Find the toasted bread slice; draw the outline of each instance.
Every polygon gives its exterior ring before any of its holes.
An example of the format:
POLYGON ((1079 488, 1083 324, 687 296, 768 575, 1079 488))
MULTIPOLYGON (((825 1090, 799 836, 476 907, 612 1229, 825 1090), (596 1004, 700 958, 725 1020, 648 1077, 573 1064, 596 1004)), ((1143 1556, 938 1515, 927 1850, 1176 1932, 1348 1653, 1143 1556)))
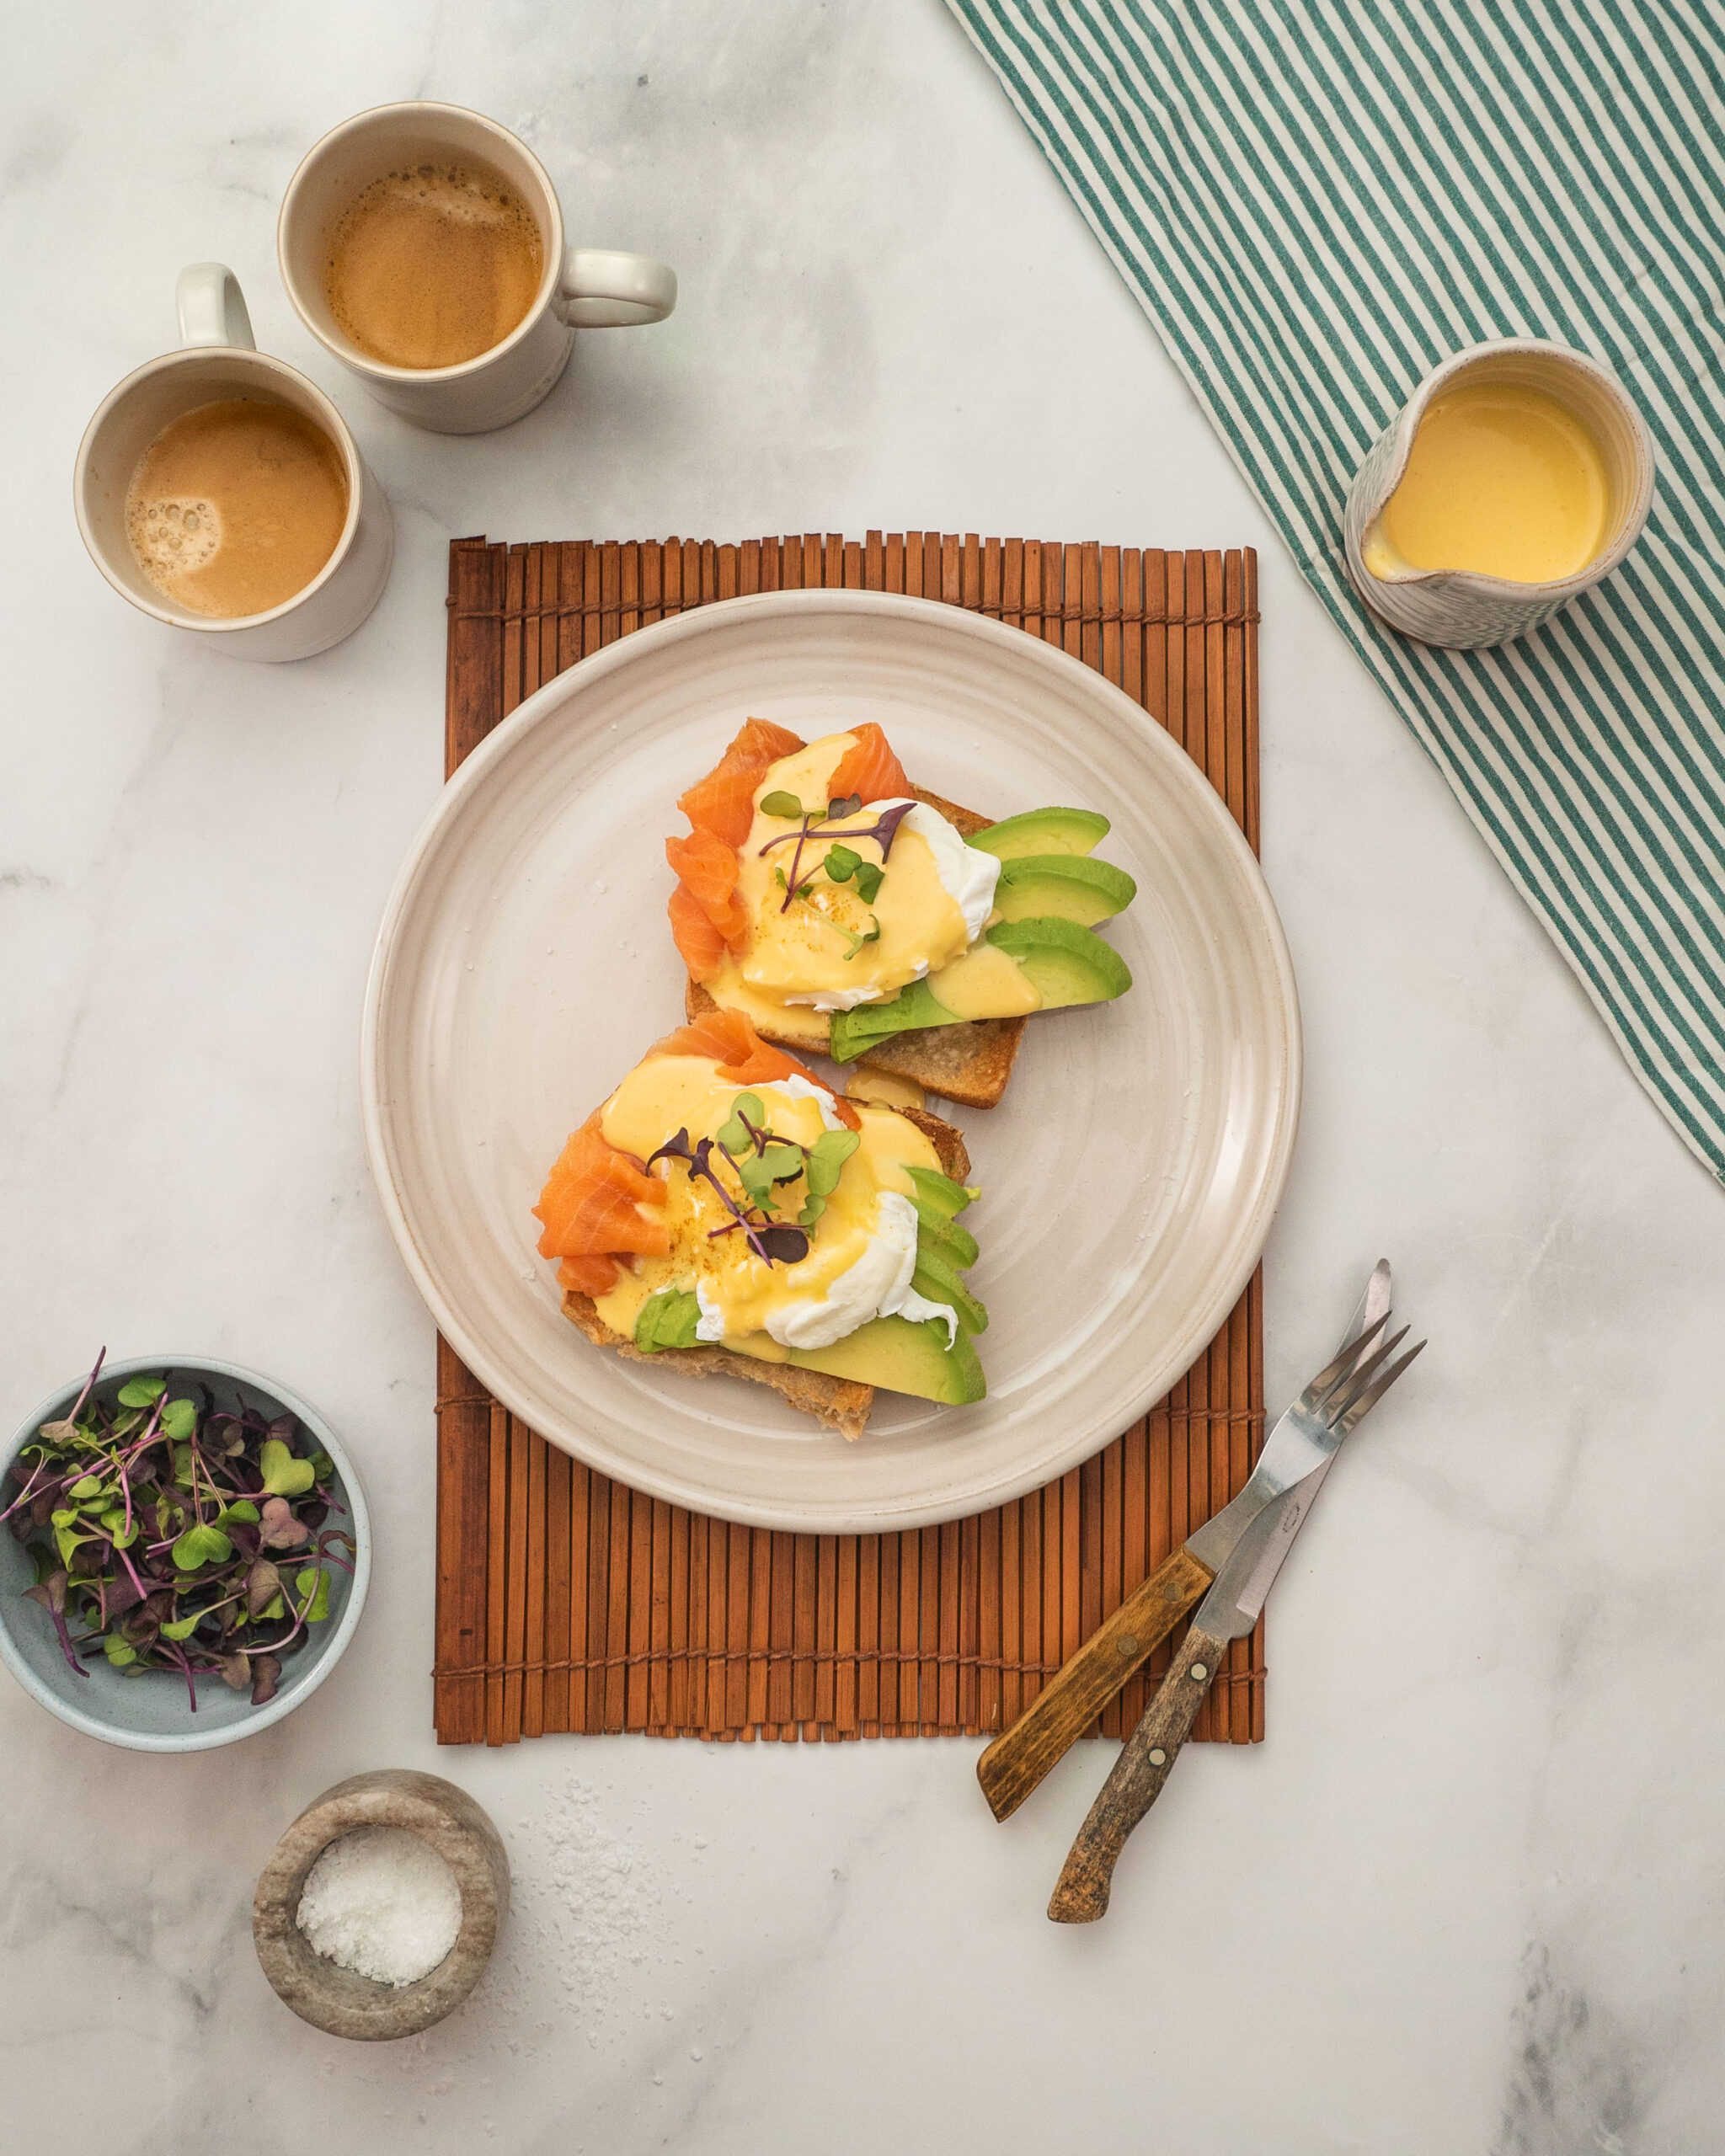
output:
MULTIPOLYGON (((924 1029, 895 1037, 857 1058, 859 1063, 915 1081, 927 1091, 968 1107, 991 1108, 999 1103, 1009 1080, 1026 1019, 1021 1017, 984 1019, 924 1029)), ((755 1020, 762 1038, 804 1054, 827 1054, 830 1046, 830 1022, 826 1013, 788 1010, 770 1027, 755 1020)), ((991 821, 921 787, 912 787, 916 798, 947 819, 967 839, 991 821)), ((686 1013, 692 1022, 719 1006, 704 986, 690 980, 686 990, 686 1013)))
MULTIPOLYGON (((792 1365, 768 1363, 716 1345, 645 1352, 603 1323, 590 1297, 569 1291, 563 1296, 563 1314, 596 1346, 611 1348, 627 1358, 693 1376, 729 1375, 766 1385, 778 1391, 791 1406, 808 1414, 852 1441, 862 1435, 872 1409, 876 1388, 792 1365)), ((969 1176, 970 1162, 961 1134, 952 1125, 924 1112, 904 1108, 895 1110, 916 1126, 932 1142, 944 1172, 960 1182, 969 1176)))

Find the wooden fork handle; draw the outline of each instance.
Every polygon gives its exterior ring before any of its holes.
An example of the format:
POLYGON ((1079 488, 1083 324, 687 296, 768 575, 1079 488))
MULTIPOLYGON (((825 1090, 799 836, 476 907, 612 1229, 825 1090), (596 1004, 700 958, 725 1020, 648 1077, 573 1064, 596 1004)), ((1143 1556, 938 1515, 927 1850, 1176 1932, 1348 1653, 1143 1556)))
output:
POLYGON ((1130 1833, 1159 1796, 1227 1649, 1228 1641, 1194 1629, 1189 1630, 1155 1698, 1125 1744, 1072 1846, 1049 1906, 1050 1920, 1071 1924, 1094 1922, 1107 1912, 1114 1866, 1130 1833))
POLYGON ((986 1748, 977 1763, 978 1779, 996 1818, 1002 1821, 1011 1815, 1096 1718, 1100 1710, 1210 1588, 1213 1575, 1182 1546, 1134 1591, 1090 1640, 1071 1657, 1019 1718, 986 1748))

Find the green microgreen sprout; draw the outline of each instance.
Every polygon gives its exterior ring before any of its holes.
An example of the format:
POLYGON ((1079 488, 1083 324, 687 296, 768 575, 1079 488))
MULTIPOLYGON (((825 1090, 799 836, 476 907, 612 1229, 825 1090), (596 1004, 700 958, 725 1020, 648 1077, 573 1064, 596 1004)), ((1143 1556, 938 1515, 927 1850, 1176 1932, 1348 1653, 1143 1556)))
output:
POLYGON ((841 844, 830 848, 822 865, 828 879, 838 884, 854 881, 859 896, 866 905, 873 905, 885 872, 882 865, 866 862, 852 849, 841 844))
POLYGON ((730 1115, 716 1136, 692 1145, 685 1129, 649 1158, 649 1165, 662 1156, 682 1160, 691 1175, 710 1182, 733 1217, 708 1233, 710 1241, 741 1230, 757 1256, 767 1263, 796 1263, 807 1257, 809 1240, 806 1231, 818 1222, 847 1161, 861 1143, 857 1134, 846 1129, 824 1131, 811 1147, 775 1133, 767 1123, 765 1105, 758 1094, 745 1091, 735 1097, 730 1115), (780 1187, 804 1181, 805 1198, 794 1226, 773 1225, 780 1187), (711 1159, 715 1148, 734 1171, 747 1203, 740 1207, 719 1178, 711 1159))
MULTIPOLYGON (((783 844, 795 842, 790 873, 782 883, 787 894, 779 910, 787 912, 793 897, 801 894, 798 882, 803 851, 818 826, 839 820, 861 809, 861 796, 854 795, 829 803, 825 815, 804 809, 793 796, 781 792, 765 796, 760 804, 763 812, 780 815, 795 814, 801 819, 798 830, 777 835, 758 850, 761 857, 783 844), (788 808, 774 808, 773 803, 789 803, 788 808)), ((916 804, 914 801, 903 801, 885 808, 873 823, 844 830, 825 832, 827 837, 839 840, 858 837, 873 840, 880 845, 884 865, 903 819, 916 804)), ((878 891, 880 868, 875 867, 874 891, 878 891)), ((872 903, 873 892, 865 893, 865 903, 872 903)))
POLYGON ((849 939, 851 947, 845 954, 845 963, 853 960, 863 947, 880 939, 881 929, 878 917, 871 914, 872 930, 864 934, 841 927, 841 932, 849 939))
POLYGON ((85 1662, 98 1654, 130 1677, 163 1669, 183 1678, 195 1713, 198 1676, 215 1673, 261 1706, 275 1695, 284 1657, 303 1648, 308 1625, 327 1619, 332 1566, 350 1573, 356 1545, 350 1534, 327 1524, 332 1513, 345 1513, 334 1490, 334 1465, 287 1413, 270 1421, 254 1408, 221 1410, 204 1387, 201 1400, 169 1395, 166 1376, 135 1375, 120 1387, 111 1406, 95 1397, 104 1350, 69 1415, 41 1426, 9 1470, 19 1487, 0 1514, 34 1559, 37 1582, 24 1592, 48 1612, 68 1665, 86 1678, 85 1662), (291 1586, 266 1550, 306 1552, 291 1586))

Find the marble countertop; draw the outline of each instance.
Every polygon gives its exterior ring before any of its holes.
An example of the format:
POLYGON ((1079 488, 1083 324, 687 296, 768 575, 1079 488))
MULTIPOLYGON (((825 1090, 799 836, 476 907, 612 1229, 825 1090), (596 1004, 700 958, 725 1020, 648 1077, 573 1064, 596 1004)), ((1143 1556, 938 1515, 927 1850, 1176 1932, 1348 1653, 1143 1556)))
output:
POLYGON ((1724 2095, 1720 1550, 1725 1521, 1718 1343, 1725 1201, 1642 1097, 1570 976, 1301 583, 1129 297, 938 0, 671 0, 668 6, 116 3, 18 15, 0 106, 0 212, 12 299, 4 344, 6 743, 0 805, 1 1360, 9 1421, 93 1354, 202 1350, 277 1373, 321 1406, 360 1456, 379 1524, 373 1598, 353 1652, 304 1710, 248 1743, 187 1759, 136 1756, 81 1739, 0 1678, 0 2017, 8 2145, 50 2152, 552 2152, 1141 2149, 1217 2156, 1664 2155, 1713 2145, 1724 2095), (734 1748, 610 1738, 439 1753, 430 1733, 433 1331, 387 1235, 360 1145, 355 1043, 364 974, 387 883, 440 782, 446 545, 452 535, 743 534, 910 526, 1262 549, 1263 855, 1302 984, 1309 1083, 1293 1178, 1266 1254, 1271 1404, 1300 1383, 1381 1251, 1432 1347, 1342 1464, 1274 1598, 1267 1743, 1194 1751, 1124 1859, 1109 1920, 1080 1932, 1049 1926, 1043 1905, 1106 1756, 1084 1746, 1007 1828, 982 1808, 969 1742, 734 1748), (417 434, 370 403, 298 327, 274 270, 275 206, 301 151, 349 111, 414 94, 472 104, 525 133, 558 179, 574 237, 671 259, 683 298, 664 329, 586 336, 551 400, 510 431, 461 440, 417 434), (68 500, 78 435, 111 382, 172 339, 174 274, 211 256, 239 272, 260 339, 334 394, 396 507, 395 574, 371 622, 327 656, 280 670, 224 661, 127 610, 83 557, 68 500), (381 1764, 447 1772, 489 1807, 510 1844, 517 1904, 490 1975, 450 2022, 396 2047, 349 2047, 296 2023, 262 1983, 248 1934, 251 1882, 281 1827, 327 1784, 381 1764))

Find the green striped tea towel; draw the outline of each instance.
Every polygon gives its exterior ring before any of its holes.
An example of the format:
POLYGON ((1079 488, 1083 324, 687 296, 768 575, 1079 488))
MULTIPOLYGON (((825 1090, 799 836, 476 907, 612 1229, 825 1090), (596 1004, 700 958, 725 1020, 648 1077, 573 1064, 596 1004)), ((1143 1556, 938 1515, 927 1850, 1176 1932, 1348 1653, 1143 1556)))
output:
POLYGON ((1574 969, 1643 1082, 1696 1154, 1725 1178, 1725 9, 1696 0, 949 0, 1163 339, 1301 567, 1574 969), (1378 629, 1345 580, 1339 531, 1347 484, 1373 440, 1429 369, 1457 347, 1505 335, 1546 336, 1595 355, 1627 385, 1653 429, 1660 467, 1653 518, 1626 568, 1533 637, 1493 652, 1439 652, 1378 629))

